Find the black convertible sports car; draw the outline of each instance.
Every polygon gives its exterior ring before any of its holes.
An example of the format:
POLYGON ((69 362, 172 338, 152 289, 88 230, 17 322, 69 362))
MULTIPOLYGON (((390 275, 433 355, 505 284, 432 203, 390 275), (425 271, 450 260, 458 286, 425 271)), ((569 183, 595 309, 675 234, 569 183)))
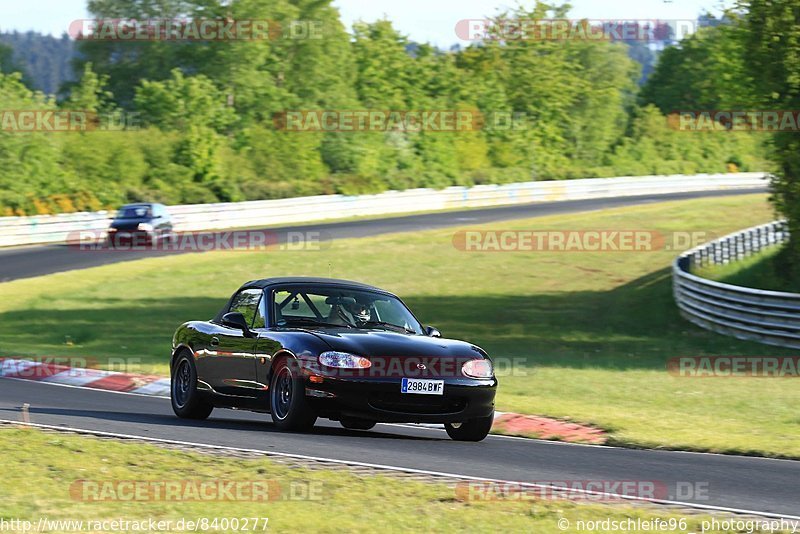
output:
POLYGON ((360 283, 341 280, 291 277, 246 282, 213 320, 184 323, 174 335, 171 363, 171 395, 174 412, 181 418, 206 419, 215 407, 238 408, 270 413, 277 428, 299 430, 310 428, 319 416, 338 421, 347 429, 368 430, 378 422, 443 423, 451 439, 477 442, 485 438, 492 425, 497 382, 489 356, 480 348, 467 342, 443 339, 435 328, 422 326, 401 300, 389 292, 360 283))

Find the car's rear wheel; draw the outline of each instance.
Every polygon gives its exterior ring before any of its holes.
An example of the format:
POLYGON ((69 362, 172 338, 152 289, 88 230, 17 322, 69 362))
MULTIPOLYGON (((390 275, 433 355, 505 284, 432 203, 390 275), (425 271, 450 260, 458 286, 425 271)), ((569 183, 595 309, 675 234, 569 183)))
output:
POLYGON ((461 423, 446 423, 445 428, 447 433, 453 440, 462 441, 471 441, 475 442, 483 440, 488 434, 491 429, 494 416, 494 412, 490 416, 472 419, 461 423))
POLYGON ((351 430, 370 430, 376 425, 375 421, 366 420, 362 419, 347 418, 341 419, 340 424, 345 428, 351 430))
POLYGON ((173 367, 171 379, 171 399, 173 410, 178 417, 197 420, 203 420, 209 417, 213 410, 213 405, 201 397, 197 389, 197 374, 193 359, 187 352, 182 351, 173 367))
POLYGON ((291 365, 295 360, 283 359, 276 366, 270 385, 270 406, 272 421, 278 429, 299 431, 306 430, 312 427, 316 421, 317 415, 310 406, 305 396, 305 387, 295 365, 291 365))

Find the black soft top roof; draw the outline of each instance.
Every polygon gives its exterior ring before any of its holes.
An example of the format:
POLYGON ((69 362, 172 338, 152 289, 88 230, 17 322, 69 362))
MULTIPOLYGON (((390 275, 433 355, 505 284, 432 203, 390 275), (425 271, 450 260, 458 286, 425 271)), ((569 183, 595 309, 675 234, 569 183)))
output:
POLYGON ((218 322, 222 322, 222 317, 230 307, 235 296, 241 291, 245 289, 265 289, 272 286, 279 285, 306 284, 312 284, 333 286, 348 287, 356 289, 370 290, 392 295, 392 293, 376 287, 358 282, 346 280, 315 277, 272 277, 248 282, 244 284, 232 295, 227 304, 212 321, 218 322))
POLYGON ((346 280, 315 277, 274 277, 265 279, 250 281, 243 285, 240 289, 253 288, 263 289, 275 285, 300 284, 310 284, 329 285, 344 286, 377 291, 385 293, 390 293, 380 288, 359 282, 346 280))

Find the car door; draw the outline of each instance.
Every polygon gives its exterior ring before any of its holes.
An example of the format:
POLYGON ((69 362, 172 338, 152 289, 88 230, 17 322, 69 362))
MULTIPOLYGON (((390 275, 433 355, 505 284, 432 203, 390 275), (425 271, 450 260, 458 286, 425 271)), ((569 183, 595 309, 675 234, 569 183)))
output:
POLYGON ((235 296, 228 311, 241 313, 253 330, 253 337, 247 336, 241 329, 220 325, 209 341, 209 355, 205 366, 208 371, 209 382, 216 392, 226 395, 249 397, 256 397, 260 386, 256 381, 256 376, 258 332, 265 328, 262 297, 263 293, 262 289, 244 289, 235 296))

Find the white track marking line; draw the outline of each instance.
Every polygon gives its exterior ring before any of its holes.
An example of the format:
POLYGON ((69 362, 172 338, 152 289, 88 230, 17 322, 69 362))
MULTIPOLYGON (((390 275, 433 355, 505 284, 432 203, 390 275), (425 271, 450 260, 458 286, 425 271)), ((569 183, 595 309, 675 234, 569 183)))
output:
MULTIPOLYGON (((519 440, 552 446, 560 446, 590 448, 595 448, 605 450, 618 450, 634 452, 638 451, 642 452, 680 454, 721 457, 726 458, 737 458, 758 461, 787 462, 799 462, 792 459, 717 453, 663 449, 636 448, 607 445, 588 444, 546 440, 498 434, 491 434, 485 439, 500 440, 519 440)), ((170 396, 149 395, 132 392, 126 392, 76 386, 65 384, 35 381, 12 377, 0 377, 0 379, 15 380, 52 386, 63 387, 86 390, 96 392, 135 396, 166 400, 171 400, 170 396)), ((422 430, 445 431, 444 428, 425 427, 412 423, 377 423, 381 425, 400 426, 407 428, 416 428, 422 430)), ((234 410, 240 413, 251 413, 245 410, 234 410)))
MULTIPOLYGON (((225 451, 253 453, 303 460, 332 463, 336 464, 435 476, 445 477, 467 481, 486 482, 501 484, 514 484, 524 487, 547 490, 555 487, 548 485, 489 478, 387 465, 344 460, 246 448, 241 448, 151 437, 91 430, 69 427, 28 423, 22 423, 17 421, 0 419, 0 423, 5 423, 22 426, 60 431, 73 432, 83 434, 124 439, 134 439, 158 443, 206 448, 225 451)), ((760 516, 781 519, 800 520, 800 516, 796 516, 751 510, 678 501, 655 499, 578 489, 572 489, 572 493, 601 497, 616 498, 636 502, 646 502, 656 504, 685 507, 694 509, 760 516)))

